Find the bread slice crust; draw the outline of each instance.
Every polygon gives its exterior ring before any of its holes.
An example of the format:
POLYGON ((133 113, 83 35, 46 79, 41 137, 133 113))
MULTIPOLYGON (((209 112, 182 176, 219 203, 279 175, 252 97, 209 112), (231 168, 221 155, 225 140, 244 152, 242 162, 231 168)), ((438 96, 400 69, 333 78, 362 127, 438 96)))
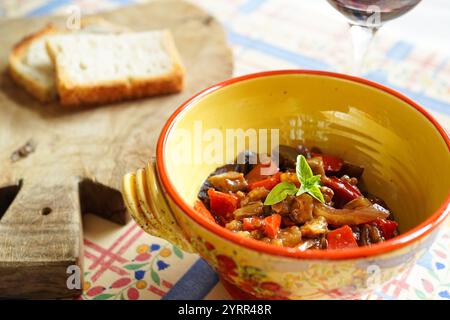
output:
POLYGON ((50 24, 34 33, 26 36, 14 46, 9 57, 9 72, 12 78, 16 83, 25 88, 25 90, 40 101, 45 103, 55 99, 55 92, 53 86, 47 86, 27 76, 19 71, 22 58, 26 54, 28 49, 33 42, 39 40, 45 36, 58 33, 59 31, 57 28, 50 24))

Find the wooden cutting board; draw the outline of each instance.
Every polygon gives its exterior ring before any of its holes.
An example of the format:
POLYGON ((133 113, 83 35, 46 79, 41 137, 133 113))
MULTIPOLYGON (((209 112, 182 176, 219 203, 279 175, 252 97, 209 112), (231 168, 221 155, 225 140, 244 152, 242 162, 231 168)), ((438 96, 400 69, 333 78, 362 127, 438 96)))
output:
POLYGON ((45 298, 66 297, 80 294, 80 289, 68 289, 66 282, 72 273, 66 269, 72 265, 82 268, 82 230, 80 213, 89 212, 98 214, 120 223, 126 223, 127 215, 119 190, 122 174, 144 165, 152 155, 157 137, 165 121, 178 105, 199 90, 230 77, 232 73, 232 57, 226 41, 223 29, 213 17, 191 4, 173 0, 164 0, 104 13, 99 15, 109 21, 138 31, 159 28, 170 28, 187 71, 186 86, 183 93, 93 108, 75 109, 65 109, 57 104, 41 105, 12 82, 7 72, 7 58, 11 47, 24 36, 51 22, 61 26, 65 25, 66 17, 43 17, 0 21, 0 163, 0 297, 18 297, 45 298))

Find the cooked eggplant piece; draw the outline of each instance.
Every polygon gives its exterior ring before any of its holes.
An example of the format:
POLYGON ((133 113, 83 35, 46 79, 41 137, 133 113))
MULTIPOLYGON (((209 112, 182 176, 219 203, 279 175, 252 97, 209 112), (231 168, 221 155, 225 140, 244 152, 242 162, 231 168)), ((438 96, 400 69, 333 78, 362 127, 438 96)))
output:
POLYGON ((308 221, 302 226, 300 228, 300 232, 301 230, 303 236, 307 237, 312 238, 319 236, 328 232, 328 226, 327 222, 325 218, 321 216, 319 216, 308 221))
POLYGON ((372 205, 373 203, 368 199, 364 197, 361 196, 357 198, 350 201, 343 206, 344 209, 355 209, 363 207, 368 207, 372 205))
POLYGON ((210 201, 209 196, 207 192, 210 188, 213 188, 212 184, 210 183, 208 179, 206 179, 203 183, 197 195, 197 196, 204 204, 209 211, 210 207, 210 201))
POLYGON ((241 173, 234 171, 229 171, 218 175, 214 175, 208 178, 208 180, 213 186, 215 188, 223 192, 232 192, 245 191, 248 186, 247 182, 244 177, 243 173, 241 173))
POLYGON ((273 151, 274 154, 278 154, 279 160, 279 167, 281 171, 295 171, 296 160, 298 155, 304 155, 308 159, 312 157, 311 150, 303 145, 298 145, 297 147, 293 147, 285 145, 279 145, 277 151, 273 151))
MULTIPOLYGON (((242 198, 240 202, 240 206, 243 207, 250 203, 257 201, 264 201, 264 200, 267 196, 269 194, 269 190, 268 190, 263 187, 257 187, 249 192, 249 193, 242 198)), ((269 208, 270 210, 270 206, 266 206, 269 208)))
POLYGON ((373 244, 384 241, 385 240, 382 235, 381 232, 377 226, 370 224, 363 224, 359 226, 353 226, 352 229, 355 236, 357 242, 359 246, 365 246, 373 244))
POLYGON ((280 171, 295 170, 296 160, 299 153, 299 152, 296 148, 284 145, 280 145, 278 150, 279 162, 280 171))
POLYGON ((292 203, 290 212, 290 216, 295 222, 300 223, 304 223, 312 219, 313 219, 313 213, 314 203, 313 198, 309 195, 304 193, 296 197, 292 203))
POLYGON ((378 205, 374 204, 370 206, 364 207, 360 207, 353 209, 337 209, 317 202, 314 206, 314 216, 321 216, 325 217, 328 223, 333 226, 339 226, 350 225, 350 226, 367 223, 372 221, 378 218, 386 219, 390 215, 389 211, 378 205))
POLYGON ((256 201, 258 202, 251 203, 234 211, 234 215, 237 219, 246 217, 250 216, 259 215, 263 213, 263 203, 260 201, 256 201))
POLYGON ((217 168, 214 172, 209 175, 202 185, 200 189, 198 194, 198 198, 203 202, 208 209, 210 208, 209 203, 209 197, 207 193, 208 189, 213 188, 213 184, 209 180, 210 177, 222 174, 233 171, 246 175, 256 164, 251 163, 253 159, 257 159, 257 155, 250 151, 245 151, 239 154, 234 164, 227 164, 223 166, 217 168), (244 158, 244 163, 237 163, 242 157, 244 158))
POLYGON ((244 174, 245 175, 252 170, 254 166, 258 163, 258 156, 253 152, 249 151, 245 151, 241 153, 237 156, 236 162, 237 164, 235 165, 236 167, 234 171, 240 172, 244 174), (243 163, 241 162, 242 158, 244 159, 243 163), (240 162, 242 163, 237 163, 240 162))
POLYGON ((266 198, 269 193, 269 190, 268 190, 263 187, 257 187, 249 192, 247 195, 248 199, 249 197, 250 202, 256 201, 263 200, 266 198))
POLYGON ((340 177, 345 175, 356 178, 359 180, 361 177, 364 171, 364 168, 360 166, 353 164, 350 163, 346 161, 344 161, 341 170, 335 175, 340 177))
POLYGON ((386 209, 390 211, 390 210, 385 201, 380 198, 373 195, 369 193, 367 193, 366 198, 373 204, 377 204, 386 209))
MULTIPOLYGON (((307 149, 307 151, 311 153, 322 154, 322 153, 321 149, 315 146, 311 148, 310 152, 309 149, 303 146, 299 146, 299 148, 302 147, 306 149, 307 149)), ((304 153, 305 157, 307 156, 304 153)))
POLYGON ((284 200, 273 205, 271 205, 271 210, 272 208, 273 212, 277 213, 281 215, 289 214, 291 210, 291 206, 294 201, 295 197, 296 196, 287 196, 284 200))
POLYGON ((307 160, 307 161, 312 170, 315 175, 318 174, 322 176, 325 176, 325 173, 323 161, 322 157, 313 157, 307 160))

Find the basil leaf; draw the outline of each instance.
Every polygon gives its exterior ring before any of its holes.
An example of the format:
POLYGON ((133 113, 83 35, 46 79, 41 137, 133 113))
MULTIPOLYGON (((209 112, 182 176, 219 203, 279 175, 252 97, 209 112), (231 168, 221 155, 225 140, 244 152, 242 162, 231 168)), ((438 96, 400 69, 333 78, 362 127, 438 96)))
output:
POLYGON ((264 205, 272 205, 278 203, 282 201, 289 195, 300 195, 304 193, 307 193, 319 201, 324 203, 324 199, 319 187, 320 187, 320 183, 321 175, 314 175, 306 159, 302 154, 297 157, 296 170, 297 177, 301 185, 298 190, 293 183, 287 182, 282 182, 276 185, 270 192, 267 196, 264 202, 264 205))
POLYGON ((325 201, 322 192, 320 190, 318 185, 315 185, 308 190, 308 194, 310 195, 322 203, 326 202, 325 201))
POLYGON ((297 188, 293 183, 287 182, 281 182, 274 187, 267 196, 264 202, 264 205, 272 205, 282 201, 289 195, 295 195, 297 192, 297 188))
POLYGON ((296 195, 297 196, 301 195, 302 194, 307 192, 309 190, 302 187, 300 187, 297 192, 296 195))
POLYGON ((319 187, 320 187, 320 183, 321 175, 313 175, 312 169, 310 167, 306 159, 303 155, 299 155, 297 158, 296 168, 296 172, 298 180, 300 181, 301 185, 299 189, 296 194, 297 196, 306 193, 323 203, 324 203, 324 199, 319 187))
POLYGON ((296 172, 297 176, 301 183, 312 177, 313 177, 313 173, 306 159, 303 155, 298 155, 296 165, 296 172))
POLYGON ((321 175, 316 175, 308 179, 308 182, 312 185, 319 185, 321 180, 321 175))

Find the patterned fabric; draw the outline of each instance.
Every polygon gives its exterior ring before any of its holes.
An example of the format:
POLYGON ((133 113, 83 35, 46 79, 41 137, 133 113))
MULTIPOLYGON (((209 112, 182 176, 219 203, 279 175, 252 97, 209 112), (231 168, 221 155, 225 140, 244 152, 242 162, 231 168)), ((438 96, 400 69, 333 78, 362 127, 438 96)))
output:
MULTIPOLYGON (((193 0, 219 18, 225 26, 234 53, 236 75, 270 69, 301 68, 319 69, 346 72, 351 61, 351 45, 346 24, 337 13, 325 10, 315 1, 272 0, 193 0)), ((196 255, 185 253, 163 240, 147 235, 133 222, 121 227, 87 214, 84 218, 85 232, 85 273, 84 292, 80 299, 229 299, 228 295, 209 266, 196 255)), ((427 108, 446 128, 450 130, 450 73, 449 52, 405 40, 381 29, 374 42, 367 58, 365 77, 384 84, 404 93, 427 108)), ((366 299, 450 299, 450 221, 446 221, 446 227, 436 242, 413 268, 368 295, 366 299)), ((71 5, 80 6, 82 14, 111 9, 123 5, 145 1, 125 0, 3 0, 0 4, 0 18, 52 14, 68 14, 71 5)))

